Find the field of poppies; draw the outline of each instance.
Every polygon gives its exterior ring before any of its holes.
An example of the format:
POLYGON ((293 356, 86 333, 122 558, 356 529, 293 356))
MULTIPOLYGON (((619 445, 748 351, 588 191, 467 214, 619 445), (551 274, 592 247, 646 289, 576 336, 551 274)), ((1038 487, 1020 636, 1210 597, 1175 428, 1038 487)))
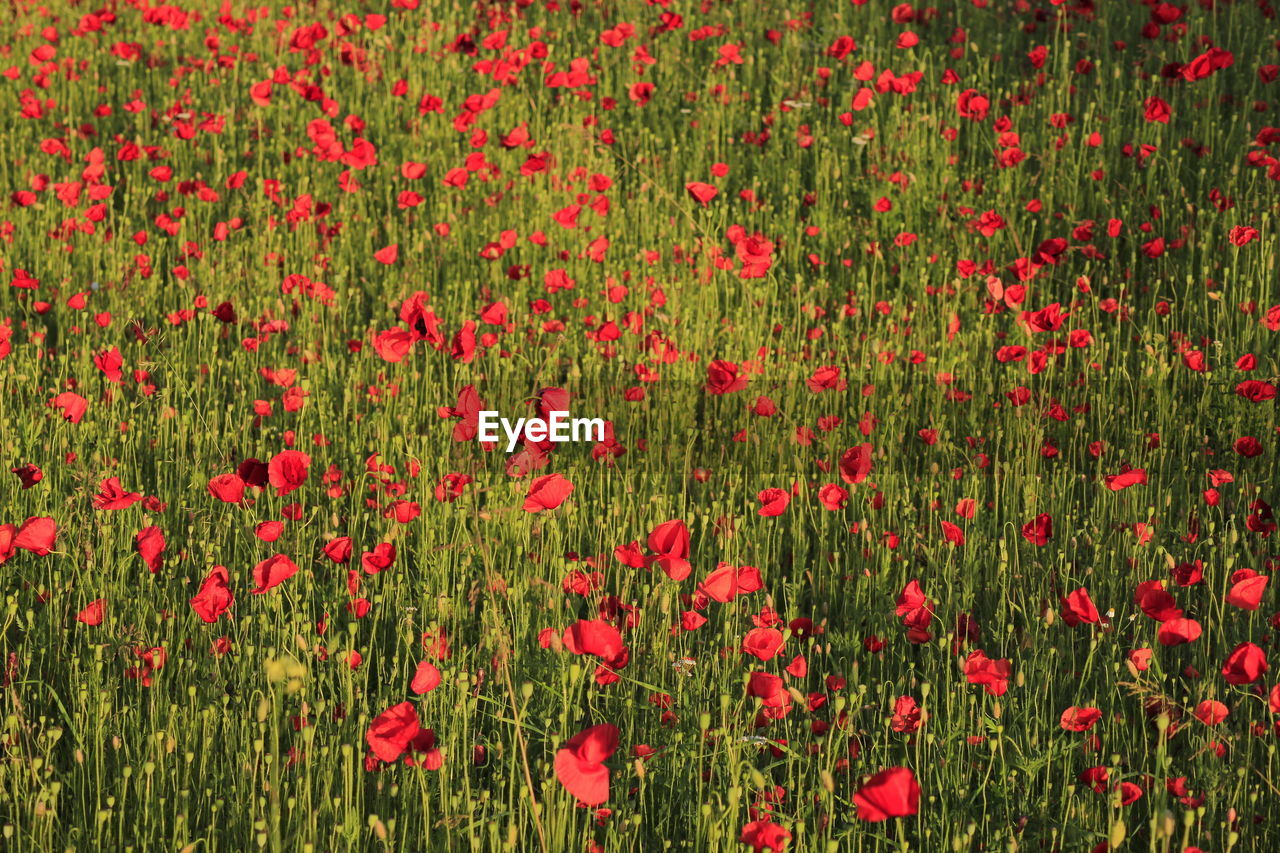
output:
POLYGON ((1280 20, 1274 0, 960 0, 925 7, 868 0, 567 0, 242 3, 237 0, 13 0, 0 27, 0 429, 0 848, 18 851, 861 851, 1272 851, 1280 849, 1280 629, 1276 381, 1280 381, 1280 20), (480 441, 481 411, 517 420, 558 412, 605 421, 591 441, 480 441))

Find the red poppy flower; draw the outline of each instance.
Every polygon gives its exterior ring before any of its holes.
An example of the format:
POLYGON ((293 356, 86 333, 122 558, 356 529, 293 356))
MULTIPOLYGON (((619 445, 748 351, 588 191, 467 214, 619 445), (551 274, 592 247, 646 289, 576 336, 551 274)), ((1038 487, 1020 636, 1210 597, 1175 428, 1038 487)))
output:
POLYGON ((1045 546, 1052 538, 1052 517, 1046 513, 1042 513, 1022 527, 1021 532, 1024 539, 1036 546, 1045 546))
POLYGON ((409 687, 413 693, 420 695, 431 692, 441 683, 441 673, 435 665, 427 661, 420 661, 417 666, 414 676, 409 687))
POLYGON ((776 853, 783 853, 792 837, 792 833, 766 816, 743 825, 739 839, 740 843, 750 845, 756 853, 761 853, 766 850, 776 853))
POLYGON ((1258 646, 1250 642, 1242 642, 1228 656, 1224 663, 1221 671, 1224 678, 1229 684, 1250 684, 1258 680, 1269 669, 1263 650, 1258 646))
POLYGON ((12 542, 13 547, 30 551, 39 556, 47 555, 53 548, 57 535, 57 528, 53 519, 49 517, 33 517, 27 519, 15 533, 12 542))
POLYGON ((393 543, 381 543, 371 552, 363 552, 361 559, 361 565, 367 574, 374 575, 389 567, 394 562, 396 555, 396 549, 393 543))
POLYGON ((1237 439, 1233 444, 1233 450, 1242 457, 1249 458, 1257 457, 1263 453, 1264 449, 1260 441, 1255 436, 1244 436, 1237 439))
POLYGON ((193 610, 204 622, 212 624, 234 603, 234 596, 230 589, 230 577, 226 567, 215 565, 202 583, 200 590, 189 602, 193 610))
POLYGON ((262 541, 270 543, 277 541, 282 534, 284 529, 283 522, 273 520, 260 523, 254 527, 254 535, 262 541))
POLYGON ((579 620, 563 631, 562 643, 571 653, 581 655, 593 655, 606 662, 615 661, 625 658, 627 649, 617 628, 602 620, 579 620))
POLYGON ((713 600, 725 603, 732 601, 738 594, 747 594, 763 589, 763 583, 758 569, 750 566, 737 567, 721 561, 716 568, 705 580, 698 584, 698 592, 713 600))
POLYGON ((104 620, 105 612, 105 599, 96 599, 83 608, 77 616, 77 621, 90 626, 96 626, 101 625, 104 620))
POLYGON ((372 339, 372 346, 377 355, 389 363, 396 363, 404 359, 412 349, 414 341, 414 337, 409 331, 397 326, 374 335, 372 339))
POLYGON ((152 574, 156 573, 163 565, 163 553, 166 545, 163 531, 160 527, 152 525, 144 528, 137 533, 135 539, 135 548, 152 574))
POLYGON ((767 627, 760 627, 749 631, 743 639, 742 648, 743 653, 752 655, 760 660, 765 661, 772 659, 783 648, 783 633, 775 628, 767 627))
POLYGON ((1108 475, 1104 478, 1107 488, 1113 491, 1118 491, 1135 485, 1147 483, 1146 469, 1136 468, 1124 471, 1117 475, 1108 475))
POLYGON ((593 806, 606 802, 609 797, 610 778, 608 769, 603 763, 616 751, 618 744, 618 729, 611 724, 605 723, 586 729, 570 738, 556 753, 554 763, 556 777, 569 793, 584 805, 593 806))
POLYGON ((1012 670, 1010 662, 1005 659, 990 659, 980 649, 970 653, 964 664, 965 677, 969 683, 983 686, 987 693, 994 696, 1003 696, 1007 691, 1009 678, 1012 670))
POLYGON ((1241 247, 1256 239, 1258 239, 1260 235, 1258 230, 1249 226, 1234 226, 1229 233, 1229 240, 1233 246, 1241 247))
POLYGON ((117 510, 126 508, 141 500, 143 495, 135 492, 125 492, 118 477, 112 477, 103 480, 99 486, 99 492, 93 499, 94 506, 100 510, 117 510))
POLYGON ((523 506, 526 512, 534 513, 558 508, 574 490, 574 485, 562 475, 557 473, 536 477, 530 484, 523 506))
POLYGON ((1176 601, 1172 595, 1164 589, 1163 581, 1155 580, 1140 583, 1135 590, 1134 601, 1143 611, 1149 617, 1159 622, 1163 622, 1183 616, 1183 611, 1176 606, 1176 601))
POLYGON ((761 505, 758 511, 759 516, 770 517, 775 517, 783 514, 791 498, 790 492, 781 488, 771 487, 760 491, 757 498, 761 505))
POLYGON ((694 182, 686 183, 685 188, 692 198, 693 198, 705 207, 708 203, 716 197, 718 190, 715 186, 701 182, 694 182))
POLYGON ((333 562, 340 565, 346 564, 349 560, 353 551, 353 544, 351 538, 346 536, 342 536, 331 540, 323 546, 323 553, 333 562))
POLYGON ((1064 711, 1060 718, 1061 728, 1067 731, 1080 732, 1088 731, 1103 716, 1098 708, 1071 706, 1064 711))
POLYGON ((244 481, 238 474, 229 473, 215 476, 208 481, 207 488, 211 495, 221 501, 228 503, 239 503, 243 498, 246 485, 244 481))
POLYGON ((723 395, 741 390, 747 386, 747 377, 739 375, 740 367, 735 363, 723 360, 716 360, 708 363, 706 388, 709 393, 717 395, 723 395))
POLYGON ((1198 704, 1194 712, 1195 717, 1208 726, 1215 726, 1224 721, 1229 715, 1228 707, 1223 703, 1213 700, 1204 700, 1198 704))
POLYGON ((366 733, 365 739, 375 757, 386 762, 394 762, 406 751, 422 729, 417 713, 410 702, 405 701, 388 709, 373 719, 366 733))
POLYGON ((1159 97, 1153 96, 1146 99, 1144 103, 1144 117, 1147 122, 1152 123, 1156 122, 1166 124, 1170 123, 1171 111, 1169 104, 1159 97))
POLYGON ((254 594, 262 594, 275 587, 294 575, 300 568, 285 555, 277 554, 258 563, 253 570, 253 575, 257 586, 250 592, 254 594))
POLYGON ((957 96, 957 111, 960 116, 975 121, 981 121, 986 118, 990 107, 990 102, 988 98, 980 94, 974 89, 966 89, 957 96))
POLYGON ((688 528, 682 520, 674 519, 655 526, 647 538, 647 544, 650 550, 656 554, 664 554, 681 558, 687 558, 690 553, 690 534, 688 528))
POLYGON ((294 450, 287 450, 275 455, 267 466, 270 485, 275 487, 277 496, 283 496, 296 490, 304 483, 308 475, 308 469, 311 460, 307 454, 294 450))
POLYGON ((940 524, 943 534, 944 540, 954 546, 960 546, 964 545, 966 540, 963 530, 958 526, 951 522, 940 520, 940 524))
POLYGON ((913 733, 919 729, 921 722, 921 710, 913 697, 907 696, 900 696, 895 701, 893 713, 891 720, 891 727, 895 732, 904 733, 913 733))
POLYGON ((921 791, 913 772, 907 767, 891 767, 875 774, 866 781, 853 796, 853 801, 857 808, 857 817, 862 821, 877 822, 896 817, 905 817, 917 814, 921 791))
POLYGON ((1084 623, 1097 624, 1100 620, 1100 614, 1090 598, 1087 589, 1081 588, 1065 596, 1060 598, 1062 608, 1061 613, 1066 624, 1071 627, 1084 623))
POLYGON ((1109 769, 1100 765, 1092 767, 1086 769, 1079 774, 1078 779, 1081 783, 1090 788, 1097 793, 1105 793, 1107 789, 1107 784, 1109 777, 1109 769))
POLYGON ((1225 597, 1227 603, 1242 609, 1252 611, 1257 610, 1260 605, 1261 599, 1270 578, 1247 569, 1234 573, 1231 578, 1232 584, 1225 597))
POLYGON ((763 672, 751 672, 748 681, 746 695, 750 697, 760 698, 767 709, 784 710, 788 708, 792 701, 791 695, 786 689, 783 679, 779 676, 763 672))
POLYGON ((23 490, 30 489, 43 479, 43 473, 39 467, 29 463, 25 465, 11 469, 11 472, 18 476, 21 482, 21 487, 23 490))
POLYGON ((1277 389, 1272 383, 1260 380, 1245 380, 1237 385, 1235 389, 1237 395, 1251 402, 1258 403, 1264 402, 1274 399, 1277 394, 1277 389))
POLYGON ((849 499, 849 491, 838 485, 831 482, 822 486, 818 492, 819 501, 826 510, 837 511, 845 507, 849 499))
POLYGON ((856 484, 866 479, 870 472, 872 465, 872 445, 867 443, 848 448, 841 456, 838 466, 841 478, 845 483, 856 484))
POLYGON ((64 420, 74 424, 79 424, 87 411, 88 401, 77 393, 68 391, 59 394, 50 401, 50 406, 61 409, 64 420))
POLYGON ((1200 637, 1202 632, 1200 624, 1195 620, 1187 618, 1174 618, 1162 623, 1156 637, 1162 646, 1175 646, 1192 642, 1200 637))
POLYGON ((703 616, 695 611, 686 611, 681 614, 681 629, 685 631, 693 631, 705 624, 708 620, 703 616))

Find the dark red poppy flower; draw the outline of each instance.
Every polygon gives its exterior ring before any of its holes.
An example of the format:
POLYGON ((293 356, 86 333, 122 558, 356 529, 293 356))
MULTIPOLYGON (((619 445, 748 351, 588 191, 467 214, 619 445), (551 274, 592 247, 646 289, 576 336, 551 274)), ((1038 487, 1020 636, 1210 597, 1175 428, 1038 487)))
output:
POLYGON ((1051 515, 1042 512, 1021 528, 1022 537, 1032 544, 1038 546, 1045 546, 1052 538, 1053 528, 1051 515))
POLYGON ((31 463, 11 469, 12 473, 18 476, 21 482, 22 489, 30 489, 43 479, 43 473, 40 468, 31 463))
POLYGON ((1182 617, 1184 612, 1176 606, 1176 601, 1172 595, 1164 589, 1164 582, 1160 580, 1141 582, 1134 591, 1134 603, 1140 607, 1146 615, 1158 622, 1163 622, 1182 617))
POLYGON ((710 394, 722 395, 739 391, 745 388, 747 384, 747 378, 740 374, 741 369, 739 365, 725 360, 716 360, 708 363, 706 389, 710 394))
POLYGON ((1247 380, 1238 384, 1235 389, 1237 395, 1251 402, 1258 403, 1265 402, 1276 398, 1277 393, 1275 385, 1269 382, 1260 380, 1247 380))

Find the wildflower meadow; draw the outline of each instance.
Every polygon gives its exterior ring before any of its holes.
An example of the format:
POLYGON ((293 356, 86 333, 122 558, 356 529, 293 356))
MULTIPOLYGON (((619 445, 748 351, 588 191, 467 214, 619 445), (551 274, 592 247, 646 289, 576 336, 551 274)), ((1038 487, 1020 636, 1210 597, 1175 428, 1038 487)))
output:
POLYGON ((1280 850, 1280 628, 1276 382, 1280 381, 1280 15, 1273 0, 957 0, 926 6, 870 0, 310 0, 12 0, 0 25, 0 845, 15 851, 755 851, 981 851, 1207 853, 1280 850))

